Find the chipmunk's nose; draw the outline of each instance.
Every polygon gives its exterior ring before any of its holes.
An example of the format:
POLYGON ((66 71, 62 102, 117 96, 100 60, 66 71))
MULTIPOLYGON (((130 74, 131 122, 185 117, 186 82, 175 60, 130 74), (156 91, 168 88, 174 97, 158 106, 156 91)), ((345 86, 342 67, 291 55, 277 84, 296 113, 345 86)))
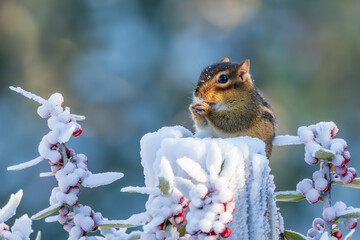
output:
POLYGON ((197 97, 201 97, 202 95, 200 92, 198 87, 196 87, 194 91, 194 96, 197 97))

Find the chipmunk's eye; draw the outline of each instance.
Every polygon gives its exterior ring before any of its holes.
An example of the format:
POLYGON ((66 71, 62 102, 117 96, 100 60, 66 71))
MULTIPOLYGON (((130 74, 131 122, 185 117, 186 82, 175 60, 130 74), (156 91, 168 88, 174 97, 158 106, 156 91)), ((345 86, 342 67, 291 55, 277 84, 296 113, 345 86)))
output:
POLYGON ((228 76, 223 74, 224 75, 220 75, 220 77, 218 79, 218 83, 222 83, 223 84, 227 82, 229 78, 228 76))

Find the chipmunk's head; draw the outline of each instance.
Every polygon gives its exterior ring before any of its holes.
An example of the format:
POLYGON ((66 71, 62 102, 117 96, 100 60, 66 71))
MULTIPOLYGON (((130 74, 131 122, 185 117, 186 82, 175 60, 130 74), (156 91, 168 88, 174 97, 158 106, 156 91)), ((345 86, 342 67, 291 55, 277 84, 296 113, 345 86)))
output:
POLYGON ((194 99, 194 103, 197 103, 205 101, 211 105, 216 109, 223 110, 233 103, 244 101, 246 105, 249 94, 254 93, 254 86, 249 72, 250 64, 249 60, 245 60, 240 64, 230 62, 228 58, 224 58, 218 63, 206 67, 202 72, 193 93, 194 99))

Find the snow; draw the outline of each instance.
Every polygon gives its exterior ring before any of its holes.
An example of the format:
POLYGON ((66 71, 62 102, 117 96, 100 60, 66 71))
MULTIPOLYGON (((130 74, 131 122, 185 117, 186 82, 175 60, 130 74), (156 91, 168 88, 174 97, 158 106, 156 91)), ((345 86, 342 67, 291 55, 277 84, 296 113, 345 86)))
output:
POLYGON ((10 198, 8 202, 0 211, 0 223, 1 223, 5 222, 16 214, 16 210, 20 202, 23 195, 23 191, 21 190, 20 190, 15 194, 11 194, 10 198))
POLYGON ((91 174, 82 181, 82 186, 92 188, 100 186, 109 184, 117 180, 121 179, 124 175, 123 173, 115 172, 107 172, 105 173, 91 174))
MULTIPOLYGON (((248 137, 241 137, 224 139, 202 138, 192 135, 190 131, 180 126, 162 128, 156 132, 147 134, 141 139, 141 155, 145 178, 145 188, 139 188, 129 187, 121 190, 126 191, 146 191, 149 196, 146 206, 146 213, 147 219, 140 239, 155 240, 163 236, 163 230, 159 225, 167 218, 175 225, 180 223, 182 210, 187 222, 186 232, 197 232, 195 239, 215 239, 215 236, 210 236, 206 234, 213 229, 220 234, 226 225, 233 231, 229 239, 238 239, 238 235, 247 240, 251 235, 255 239, 278 239, 279 234, 283 223, 274 200, 274 188, 273 179, 269 174, 268 160, 265 156, 265 145, 261 140, 248 137), (173 185, 171 191, 159 195, 160 192, 147 189, 158 188, 159 178, 163 179, 162 184, 173 185), (186 201, 191 201, 187 209, 186 201), (186 204, 181 203, 183 197, 186 204), (245 226, 240 228, 236 226, 245 226)), ((290 138, 293 142, 295 138, 290 138)))
POLYGON ((16 219, 14 224, 11 228, 11 232, 14 234, 16 234, 22 237, 22 239, 29 239, 29 236, 33 231, 31 227, 32 223, 31 219, 26 214, 24 215, 18 219, 16 219))

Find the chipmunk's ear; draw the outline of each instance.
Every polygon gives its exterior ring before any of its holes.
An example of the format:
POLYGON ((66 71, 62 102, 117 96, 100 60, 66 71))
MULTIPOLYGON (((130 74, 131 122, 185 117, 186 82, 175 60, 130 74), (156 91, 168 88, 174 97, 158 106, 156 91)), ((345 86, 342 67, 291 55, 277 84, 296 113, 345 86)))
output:
POLYGON ((250 62, 247 58, 247 60, 243 61, 236 69, 237 76, 241 79, 239 80, 245 81, 245 76, 248 72, 249 73, 250 66, 250 62))
POLYGON ((220 60, 220 63, 227 62, 231 61, 228 59, 230 58, 224 58, 220 60))

